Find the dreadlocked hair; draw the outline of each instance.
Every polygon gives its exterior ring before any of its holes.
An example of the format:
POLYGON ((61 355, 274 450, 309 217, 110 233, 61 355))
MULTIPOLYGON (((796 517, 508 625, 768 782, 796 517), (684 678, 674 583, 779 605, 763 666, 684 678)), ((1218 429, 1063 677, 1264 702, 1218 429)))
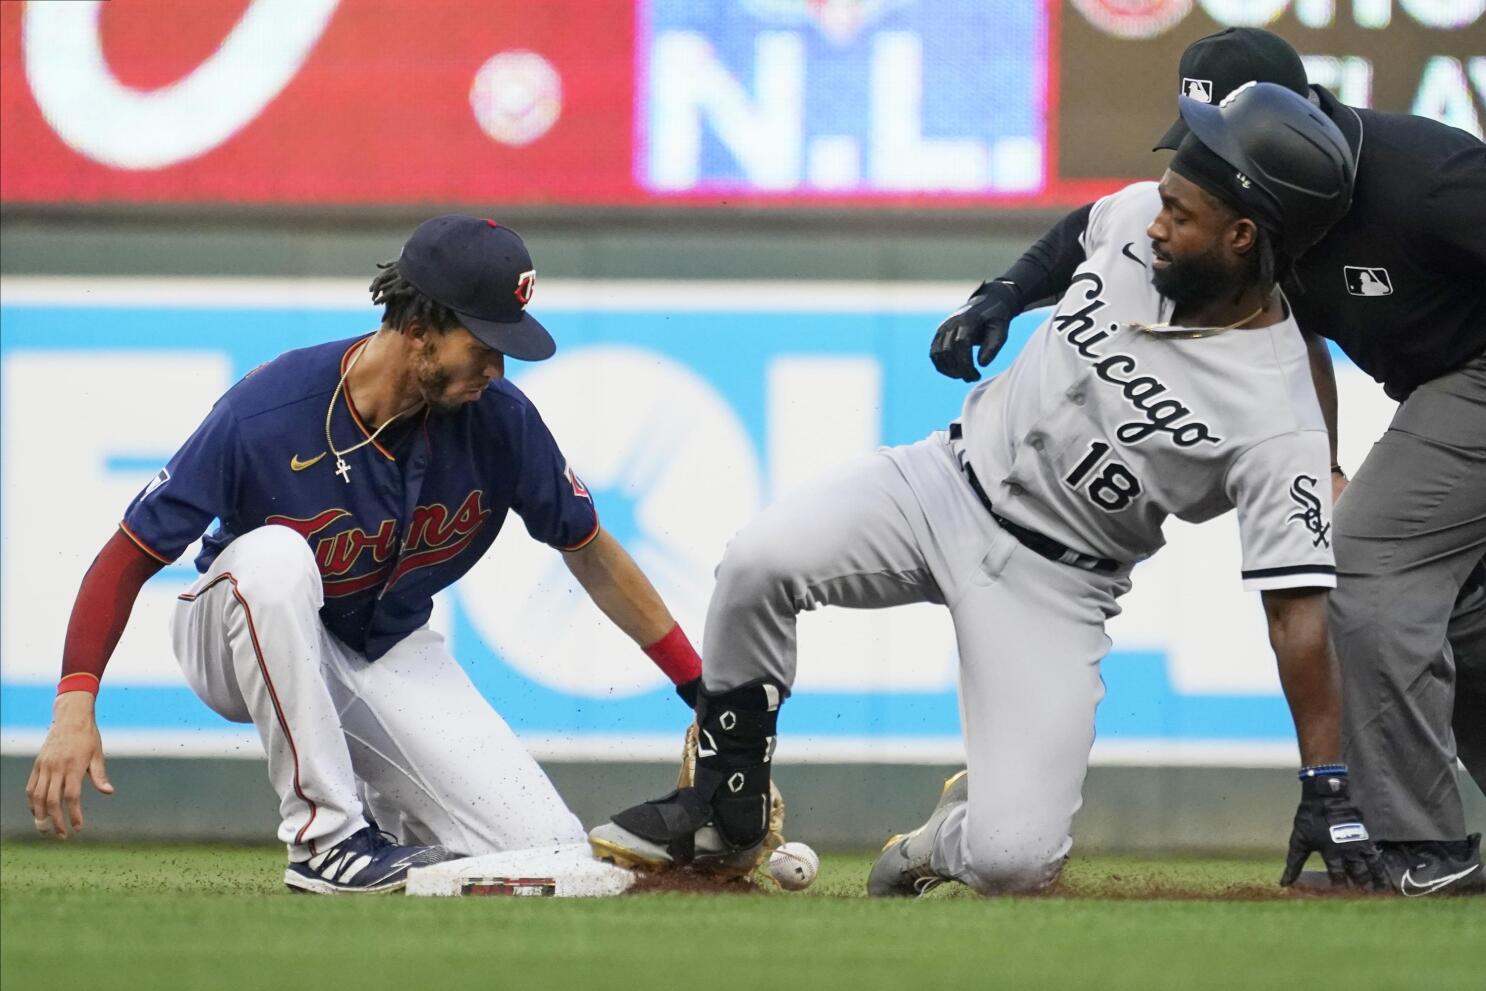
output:
POLYGON ((1295 271, 1294 260, 1277 246, 1275 235, 1264 227, 1258 227, 1255 247, 1252 253, 1252 276, 1255 283, 1262 291, 1277 286, 1291 295, 1303 293, 1304 289, 1295 271))
POLYGON ((432 299, 413 286, 401 273, 395 260, 377 264, 379 272, 369 285, 373 305, 384 306, 382 325, 402 332, 413 322, 425 329, 441 333, 460 325, 460 320, 454 311, 432 299))

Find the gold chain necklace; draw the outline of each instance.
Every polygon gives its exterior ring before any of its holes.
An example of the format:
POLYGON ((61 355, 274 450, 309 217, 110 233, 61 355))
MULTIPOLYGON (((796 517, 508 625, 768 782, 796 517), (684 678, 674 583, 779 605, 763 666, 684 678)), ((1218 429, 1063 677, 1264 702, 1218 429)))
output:
POLYGON ((1245 317, 1229 325, 1218 327, 1174 327, 1169 323, 1161 323, 1149 325, 1133 321, 1126 322, 1123 326, 1129 329, 1171 339, 1197 339, 1209 337, 1230 330, 1242 328, 1265 311, 1272 298, 1272 293, 1257 309, 1245 317))
MULTIPOLYGON (((332 395, 327 411, 325 422, 325 435, 328 449, 336 458, 336 473, 349 485, 351 466, 344 460, 344 456, 372 443, 393 422, 422 405, 421 400, 393 415, 366 438, 350 447, 339 451, 334 445, 331 436, 331 423, 334 408, 349 375, 366 348, 364 344, 359 347, 344 371, 332 395)), ((350 400, 348 394, 348 409, 350 400)))

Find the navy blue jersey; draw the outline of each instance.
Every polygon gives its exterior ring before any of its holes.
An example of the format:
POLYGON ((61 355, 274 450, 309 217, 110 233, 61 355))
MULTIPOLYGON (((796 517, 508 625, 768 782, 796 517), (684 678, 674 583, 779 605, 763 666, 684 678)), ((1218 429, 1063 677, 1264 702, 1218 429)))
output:
MULTIPOLYGON (((350 480, 336 473, 336 456, 326 450, 326 412, 349 359, 365 337, 288 352, 255 370, 228 391, 163 470, 127 508, 121 527, 148 552, 162 561, 172 562, 217 519, 195 564, 203 572, 235 537, 267 524, 285 525, 303 534, 314 553, 324 588, 323 622, 340 640, 374 660, 429 619, 434 594, 460 578, 493 543, 510 509, 518 513, 532 537, 565 551, 581 547, 597 533, 598 523, 591 496, 568 465, 532 402, 507 380, 494 381, 478 400, 449 412, 424 412, 403 427, 395 452, 376 441, 346 455, 350 480)), ((343 388, 329 425, 336 448, 343 451, 370 436, 343 388)))

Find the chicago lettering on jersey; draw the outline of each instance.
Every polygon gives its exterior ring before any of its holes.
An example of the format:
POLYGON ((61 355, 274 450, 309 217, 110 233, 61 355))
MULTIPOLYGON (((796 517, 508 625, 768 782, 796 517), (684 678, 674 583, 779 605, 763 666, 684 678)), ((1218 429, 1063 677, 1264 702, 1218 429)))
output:
POLYGON ((1167 394, 1168 386, 1154 375, 1137 374, 1139 367, 1135 357, 1118 352, 1105 355, 1094 348, 1109 337, 1120 325, 1112 323, 1107 330, 1095 328, 1094 315, 1107 305, 1102 298, 1104 283, 1094 272, 1082 272, 1076 276, 1064 298, 1069 300, 1082 282, 1084 306, 1069 313, 1058 313, 1053 317, 1055 331, 1082 357, 1090 363, 1098 379, 1118 388, 1126 401, 1142 415, 1142 420, 1123 423, 1116 430, 1116 438, 1127 445, 1137 443, 1162 432, 1178 447, 1189 448, 1201 443, 1219 444, 1222 440, 1180 400, 1167 394))
MULTIPOLYGON (((391 560, 398 551, 396 519, 383 519, 373 532, 354 526, 319 539, 313 543, 316 563, 322 577, 324 593, 327 598, 345 597, 385 584, 389 588, 411 571, 444 563, 465 550, 492 513, 482 505, 483 490, 474 490, 452 512, 441 503, 415 507, 396 563, 391 560), (368 550, 376 567, 364 574, 347 578, 368 550)), ((351 514, 347 509, 332 508, 305 519, 274 515, 267 518, 265 524, 288 526, 308 540, 351 514)))

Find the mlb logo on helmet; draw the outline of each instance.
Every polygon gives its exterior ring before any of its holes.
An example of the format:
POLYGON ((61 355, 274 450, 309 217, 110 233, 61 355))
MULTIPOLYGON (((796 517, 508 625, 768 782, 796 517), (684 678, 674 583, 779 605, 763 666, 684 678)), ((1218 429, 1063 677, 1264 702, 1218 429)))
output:
POLYGON ((1181 91, 1180 95, 1184 95, 1194 100, 1209 104, 1213 102, 1212 81, 1205 79, 1188 78, 1184 77, 1181 82, 1181 91))
POLYGON ((1349 294, 1356 296, 1370 297, 1391 295, 1393 290, 1387 269, 1380 267, 1344 266, 1344 276, 1349 294))

